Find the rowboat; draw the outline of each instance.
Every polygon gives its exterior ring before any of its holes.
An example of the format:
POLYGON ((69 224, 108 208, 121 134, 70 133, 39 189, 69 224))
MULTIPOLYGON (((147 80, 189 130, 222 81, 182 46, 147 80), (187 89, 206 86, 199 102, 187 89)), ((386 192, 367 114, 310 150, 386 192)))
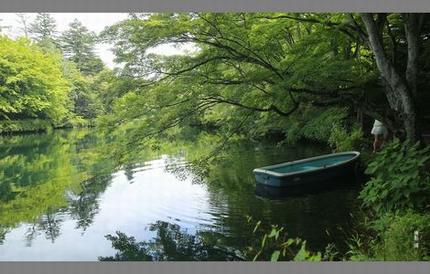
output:
POLYGON ((301 185, 318 182, 327 181, 336 178, 353 174, 360 155, 360 153, 356 151, 350 151, 348 152, 334 153, 305 159, 257 168, 253 170, 257 183, 270 186, 279 187, 285 187, 301 185))

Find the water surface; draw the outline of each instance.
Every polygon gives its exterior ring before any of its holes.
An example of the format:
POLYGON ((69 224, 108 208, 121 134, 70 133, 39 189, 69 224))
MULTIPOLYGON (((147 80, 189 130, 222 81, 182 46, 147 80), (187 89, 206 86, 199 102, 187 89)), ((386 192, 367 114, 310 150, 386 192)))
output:
POLYGON ((114 255, 123 252, 141 252, 134 259, 169 260, 215 260, 238 259, 227 252, 245 249, 253 235, 246 219, 246 215, 267 225, 276 224, 284 226, 291 237, 306 238, 309 248, 322 251, 327 244, 333 242, 342 248, 346 233, 352 229, 350 213, 355 212, 357 191, 355 186, 346 180, 345 186, 322 192, 270 199, 256 195, 255 181, 252 172, 254 168, 326 153, 328 149, 307 145, 277 147, 273 145, 259 145, 247 143, 231 147, 222 161, 211 164, 208 172, 202 175, 188 165, 188 160, 202 148, 193 148, 193 144, 168 152, 162 150, 145 155, 127 165, 117 166, 114 160, 106 157, 109 147, 104 138, 94 131, 58 131, 48 134, 2 137, 0 143, 0 260, 39 261, 48 260, 75 261, 122 258, 114 255))

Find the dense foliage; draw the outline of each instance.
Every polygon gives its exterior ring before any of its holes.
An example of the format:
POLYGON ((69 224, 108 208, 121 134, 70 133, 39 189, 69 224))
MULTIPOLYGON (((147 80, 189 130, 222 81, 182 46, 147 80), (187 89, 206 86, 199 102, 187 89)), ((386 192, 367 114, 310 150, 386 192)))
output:
POLYGON ((55 19, 49 14, 45 13, 39 13, 36 17, 34 21, 30 25, 29 31, 33 39, 40 43, 47 42, 45 41, 50 41, 54 42, 57 38, 56 25, 55 19))
POLYGON ((39 132, 46 132, 51 130, 52 128, 52 123, 46 120, 42 119, 27 119, 23 120, 4 120, 0 121, 0 134, 17 133, 39 132))
POLYGON ((402 143, 397 139, 389 144, 371 160, 366 171, 371 177, 370 181, 366 183, 359 196, 362 200, 365 208, 370 211, 367 218, 365 218, 363 231, 351 241, 350 260, 428 260, 430 255, 430 231, 428 210, 430 203, 429 197, 430 189, 430 176, 428 168, 430 157, 429 151, 430 147, 424 147, 418 143, 414 145, 409 142, 402 143))
POLYGON ((388 213, 366 224, 367 229, 363 234, 352 238, 347 258, 351 260, 364 261, 376 260, 379 261, 385 260, 392 261, 407 261, 430 260, 430 215, 423 213, 419 213, 409 210, 404 212, 388 213))
POLYGON ((375 257, 380 259, 389 260, 409 261, 414 260, 430 260, 430 216, 427 214, 418 213, 411 211, 407 211, 406 213, 400 214, 388 214, 383 217, 372 224, 372 228, 376 230, 380 236, 381 240, 379 245, 373 246, 375 257))
POLYGON ((428 169, 428 165, 430 158, 430 147, 421 148, 419 143, 412 145, 408 142, 402 143, 397 139, 385 147, 383 151, 379 152, 368 166, 366 172, 372 176, 370 180, 363 189, 359 196, 363 199, 365 205, 370 207, 380 214, 397 210, 411 209, 422 210, 430 204, 430 175, 428 169))
POLYGON ((60 40, 61 47, 65 57, 69 60, 76 64, 77 67, 84 75, 95 74, 99 72, 103 69, 103 63, 100 58, 98 58, 94 52, 95 42, 96 37, 95 33, 91 32, 77 20, 75 19, 69 26, 68 30, 62 33, 60 40))
MULTIPOLYGON (((76 127, 94 125, 90 121, 101 115, 110 103, 106 99, 102 100, 100 92, 104 92, 104 98, 109 98, 100 82, 106 73, 99 77, 99 73, 105 68, 102 62, 94 52, 96 44, 96 35, 84 27, 77 19, 71 23, 68 30, 60 34, 56 28, 56 22, 50 14, 41 13, 36 16, 34 21, 29 24, 25 14, 20 14, 20 18, 26 38, 18 38, 14 40, 5 36, 0 37, 0 86, 1 90, 0 105, 0 114, 1 133, 40 131, 45 131, 53 127, 76 127)), ((109 86, 118 78, 114 72, 110 71, 109 86)))
POLYGON ((41 51, 27 40, 23 39, 14 41, 6 37, 0 37, 0 88, 2 96, 0 98, 0 114, 3 119, 22 119, 35 118, 48 119, 55 123, 59 122, 67 115, 68 97, 68 91, 69 87, 68 82, 64 79, 60 65, 60 56, 53 54, 45 53, 41 51))
MULTIPOLYGON (((291 139, 300 138, 299 129, 306 138, 328 141, 332 124, 331 118, 344 117, 353 109, 323 112, 315 105, 328 103, 326 98, 338 97, 359 98, 363 92, 356 88, 375 78, 376 74, 369 54, 364 51, 359 55, 356 43, 336 29, 328 29, 322 24, 303 24, 296 20, 276 14, 205 14, 159 14, 135 16, 108 29, 103 36, 109 41, 115 43, 116 61, 125 63, 124 72, 147 81, 141 89, 127 93, 116 102, 111 119, 113 124, 130 122, 137 144, 145 137, 177 127, 197 126, 201 128, 216 128, 218 132, 229 134, 240 132, 252 138, 257 138, 276 131, 286 133, 291 139), (177 43, 194 46, 191 53, 185 55, 161 56, 149 53, 150 48, 166 43, 177 43)), ((319 20, 334 20, 341 23, 348 15, 314 15, 319 20)), ((344 104, 350 99, 345 99, 344 104)))

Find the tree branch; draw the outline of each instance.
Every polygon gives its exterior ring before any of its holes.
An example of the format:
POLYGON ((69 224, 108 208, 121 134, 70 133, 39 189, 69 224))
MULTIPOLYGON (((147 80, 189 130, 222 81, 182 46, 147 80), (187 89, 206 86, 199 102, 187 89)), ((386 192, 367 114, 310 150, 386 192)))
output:
POLYGON ((204 99, 219 103, 224 103, 239 107, 253 111, 262 112, 274 112, 282 116, 288 116, 298 109, 299 105, 296 101, 292 109, 287 112, 281 110, 276 106, 273 104, 271 105, 267 108, 263 108, 245 105, 236 101, 234 101, 219 97, 207 97, 204 99))

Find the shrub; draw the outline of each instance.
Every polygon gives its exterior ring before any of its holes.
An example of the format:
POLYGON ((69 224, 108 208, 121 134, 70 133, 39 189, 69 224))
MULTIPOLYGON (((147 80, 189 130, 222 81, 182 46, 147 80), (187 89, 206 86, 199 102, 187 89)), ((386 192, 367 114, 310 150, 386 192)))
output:
POLYGON ((306 112, 301 119, 290 119, 286 129, 286 142, 292 144, 293 144, 302 139, 317 142, 327 143, 334 149, 338 151, 360 150, 363 143, 363 133, 360 127, 354 124, 350 125, 347 122, 348 113, 347 109, 341 108, 330 108, 324 111, 315 111, 310 113, 306 112), (302 119, 306 116, 306 120, 302 119))
POLYGON ((331 147, 338 151, 345 151, 356 150, 360 149, 360 145, 362 144, 363 133, 361 128, 356 127, 350 132, 340 126, 335 126, 332 130, 328 141, 331 147))
POLYGON ((428 170, 424 168, 430 158, 430 147, 420 148, 419 143, 412 145, 408 142, 402 143, 396 139, 385 147, 381 152, 377 153, 375 157, 368 166, 365 172, 372 176, 370 181, 364 187, 359 196, 363 201, 364 205, 373 209, 377 214, 381 215, 387 212, 398 210, 411 209, 421 210, 425 208, 429 201, 430 187, 430 178, 428 170))
POLYGON ((347 116, 347 111, 344 109, 335 108, 331 108, 323 112, 319 112, 301 128, 301 132, 304 138, 310 140, 327 142, 330 137, 333 128, 342 124, 347 116))
POLYGON ((35 132, 44 132, 48 131, 52 129, 52 125, 50 121, 43 120, 39 119, 29 119, 27 120, 6 120, 0 121, 0 134, 14 133, 35 132))
POLYGON ((70 101, 68 96, 70 88, 68 81, 64 78, 61 63, 62 58, 59 53, 45 52, 34 43, 27 39, 21 38, 13 40, 5 36, 0 35, 0 111, 3 117, 13 119, 20 117, 36 118, 50 120, 56 122, 67 116, 68 111, 67 106, 70 101))
POLYGON ((330 137, 333 128, 342 125, 347 117, 348 113, 346 109, 340 108, 330 108, 324 111, 305 109, 300 115, 299 117, 295 116, 290 118, 286 126, 285 131, 287 137, 286 142, 293 144, 302 139, 318 142, 327 142, 330 137))
POLYGON ((372 247, 375 246, 375 240, 367 235, 363 236, 364 235, 357 235, 358 234, 351 236, 351 237, 347 242, 347 243, 349 250, 346 254, 348 258, 347 259, 351 261, 371 261, 375 259, 372 256, 372 251, 373 251, 372 247))
POLYGON ((68 119, 63 123, 59 123, 54 126, 57 128, 79 128, 94 127, 95 125, 94 121, 89 119, 86 119, 80 116, 75 116, 68 119))
MULTIPOLYGON (((249 259, 255 261, 259 260, 268 261, 292 260, 293 261, 322 261, 323 255, 319 252, 313 253, 306 248, 306 241, 299 238, 288 238, 285 228, 273 225, 269 228, 261 226, 261 221, 256 222, 252 233, 255 235, 255 241, 249 246, 245 252, 245 256, 249 259)), ((333 249, 329 247, 324 254, 324 258, 331 259, 334 255, 333 249)), ((252 218, 248 216, 248 223, 251 223, 252 218)))
POLYGON ((421 260, 426 260, 430 259, 430 215, 417 213, 408 210, 405 214, 398 214, 389 213, 380 218, 372 223, 372 227, 378 234, 380 239, 377 244, 373 247, 376 260, 396 260, 400 261, 421 260), (418 231, 418 246, 414 248, 414 235, 415 231, 418 231))

